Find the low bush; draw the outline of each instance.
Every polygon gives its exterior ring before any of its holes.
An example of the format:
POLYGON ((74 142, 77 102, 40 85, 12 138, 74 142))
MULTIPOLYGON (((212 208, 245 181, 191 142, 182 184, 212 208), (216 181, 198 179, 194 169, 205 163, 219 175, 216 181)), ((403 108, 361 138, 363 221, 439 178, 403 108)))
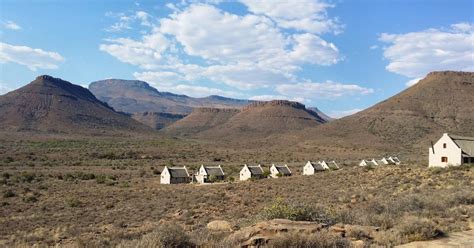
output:
POLYGON ((434 222, 428 219, 412 216, 408 216, 403 219, 400 224, 396 226, 396 230, 398 231, 399 235, 404 242, 408 242, 428 240, 438 237, 444 234, 439 230, 434 222))
POLYGON ((261 215, 262 218, 267 220, 276 219, 287 219, 295 221, 315 221, 323 223, 330 224, 334 223, 333 219, 330 218, 325 209, 321 207, 311 207, 303 205, 299 205, 291 204, 280 198, 278 198, 268 207, 264 208, 261 215))
POLYGON ((190 237, 186 233, 180 226, 173 224, 164 224, 160 226, 155 230, 151 233, 145 235, 141 238, 137 240, 126 241, 122 241, 116 248, 127 248, 131 247, 142 248, 154 247, 161 248, 180 248, 195 247, 196 245, 191 242, 190 237))
POLYGON ((315 247, 322 248, 342 248, 351 247, 350 243, 348 240, 341 237, 327 230, 322 230, 322 231, 315 233, 311 235, 306 234, 288 235, 284 235, 272 241, 268 246, 272 248, 284 248, 288 247, 297 248, 311 248, 315 247))

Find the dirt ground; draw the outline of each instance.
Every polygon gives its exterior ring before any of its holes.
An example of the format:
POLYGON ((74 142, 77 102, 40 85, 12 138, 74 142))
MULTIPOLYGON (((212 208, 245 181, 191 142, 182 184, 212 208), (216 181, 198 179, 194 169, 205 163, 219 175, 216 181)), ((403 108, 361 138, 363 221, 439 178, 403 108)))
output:
POLYGON ((68 244, 81 244, 85 247, 93 241, 110 247, 124 240, 137 239, 153 230, 162 223, 173 222, 182 226, 190 233, 202 231, 211 220, 227 220, 237 228, 247 226, 260 220, 262 211, 277 199, 321 209, 339 223, 381 226, 387 231, 399 228, 400 222, 405 216, 421 216, 434 222, 444 232, 468 230, 468 218, 472 215, 474 172, 468 167, 460 169, 436 170, 413 164, 375 168, 362 168, 344 164, 340 170, 323 172, 310 176, 299 175, 306 160, 286 157, 285 153, 274 154, 269 150, 248 151, 214 147, 210 145, 165 138, 142 140, 120 138, 102 139, 22 139, 1 139, 0 147, 0 246, 12 246, 16 244, 36 244, 45 245, 68 244), (197 169, 203 160, 208 164, 222 164, 229 180, 224 184, 204 185, 160 185, 159 173, 163 165, 186 165, 192 169, 197 169), (293 177, 243 182, 238 182, 238 173, 244 161, 258 162, 263 161, 268 171, 269 161, 286 162, 295 174, 293 177))

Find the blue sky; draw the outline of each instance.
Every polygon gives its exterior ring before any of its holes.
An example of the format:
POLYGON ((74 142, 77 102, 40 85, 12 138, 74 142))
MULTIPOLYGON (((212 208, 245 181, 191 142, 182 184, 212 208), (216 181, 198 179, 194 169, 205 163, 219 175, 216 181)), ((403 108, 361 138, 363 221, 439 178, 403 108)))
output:
POLYGON ((341 0, 255 1, 251 0, 233 1, 79 1, 65 0, 48 1, 0 0, 0 95, 27 84, 40 74, 49 74, 85 86, 93 81, 108 78, 137 79, 146 81, 160 90, 200 97, 214 94, 237 98, 298 100, 309 106, 316 106, 330 115, 340 117, 368 107, 405 89, 432 70, 474 70, 474 2, 457 0, 411 0, 383 1, 341 0))

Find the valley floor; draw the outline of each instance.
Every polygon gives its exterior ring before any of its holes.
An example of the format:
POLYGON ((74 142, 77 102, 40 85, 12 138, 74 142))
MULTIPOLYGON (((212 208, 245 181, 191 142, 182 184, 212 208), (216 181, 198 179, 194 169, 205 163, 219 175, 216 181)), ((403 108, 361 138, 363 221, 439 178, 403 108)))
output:
MULTIPOLYGON (((242 163, 255 157, 268 161, 274 153, 267 151, 235 151, 231 149, 214 148, 207 144, 166 139, 137 140, 121 138, 109 139, 91 139, 51 140, 3 139, 0 143, 0 246, 9 246, 29 244, 53 245, 58 244, 79 247, 113 246, 130 240, 139 239, 144 235, 152 232, 165 223, 174 223, 184 228, 195 244, 220 241, 222 237, 207 230, 205 225, 214 220, 225 220, 231 223, 234 229, 239 229, 269 218, 293 218, 297 220, 316 220, 302 216, 268 211, 278 203, 289 209, 305 209, 332 225, 338 223, 380 227, 379 233, 371 238, 353 234, 352 239, 364 239, 367 243, 387 245, 394 245, 417 240, 430 239, 446 233, 469 229, 468 220, 474 213, 474 174, 470 166, 443 170, 413 165, 373 168, 362 168, 345 165, 341 170, 322 172, 312 176, 296 175, 292 177, 201 186, 193 185, 160 185, 159 172, 163 165, 184 164, 196 169, 204 158, 212 164, 222 163, 227 174, 236 180, 242 163), (410 227, 419 226, 420 230, 410 227)), ((299 171, 306 161, 295 157, 285 160, 285 152, 275 155, 277 161, 287 162, 292 170, 299 171)))

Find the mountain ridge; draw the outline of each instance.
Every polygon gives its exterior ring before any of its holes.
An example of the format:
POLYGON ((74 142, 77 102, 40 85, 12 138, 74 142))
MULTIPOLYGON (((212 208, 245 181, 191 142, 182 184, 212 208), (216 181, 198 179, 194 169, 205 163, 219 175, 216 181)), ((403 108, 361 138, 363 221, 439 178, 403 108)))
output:
POLYGON ((12 130, 27 130, 66 133, 105 133, 113 131, 140 132, 145 132, 150 131, 148 128, 125 115, 117 112, 105 103, 100 101, 87 89, 64 80, 47 75, 41 75, 28 84, 16 90, 0 96, 0 119, 3 129, 12 130))

